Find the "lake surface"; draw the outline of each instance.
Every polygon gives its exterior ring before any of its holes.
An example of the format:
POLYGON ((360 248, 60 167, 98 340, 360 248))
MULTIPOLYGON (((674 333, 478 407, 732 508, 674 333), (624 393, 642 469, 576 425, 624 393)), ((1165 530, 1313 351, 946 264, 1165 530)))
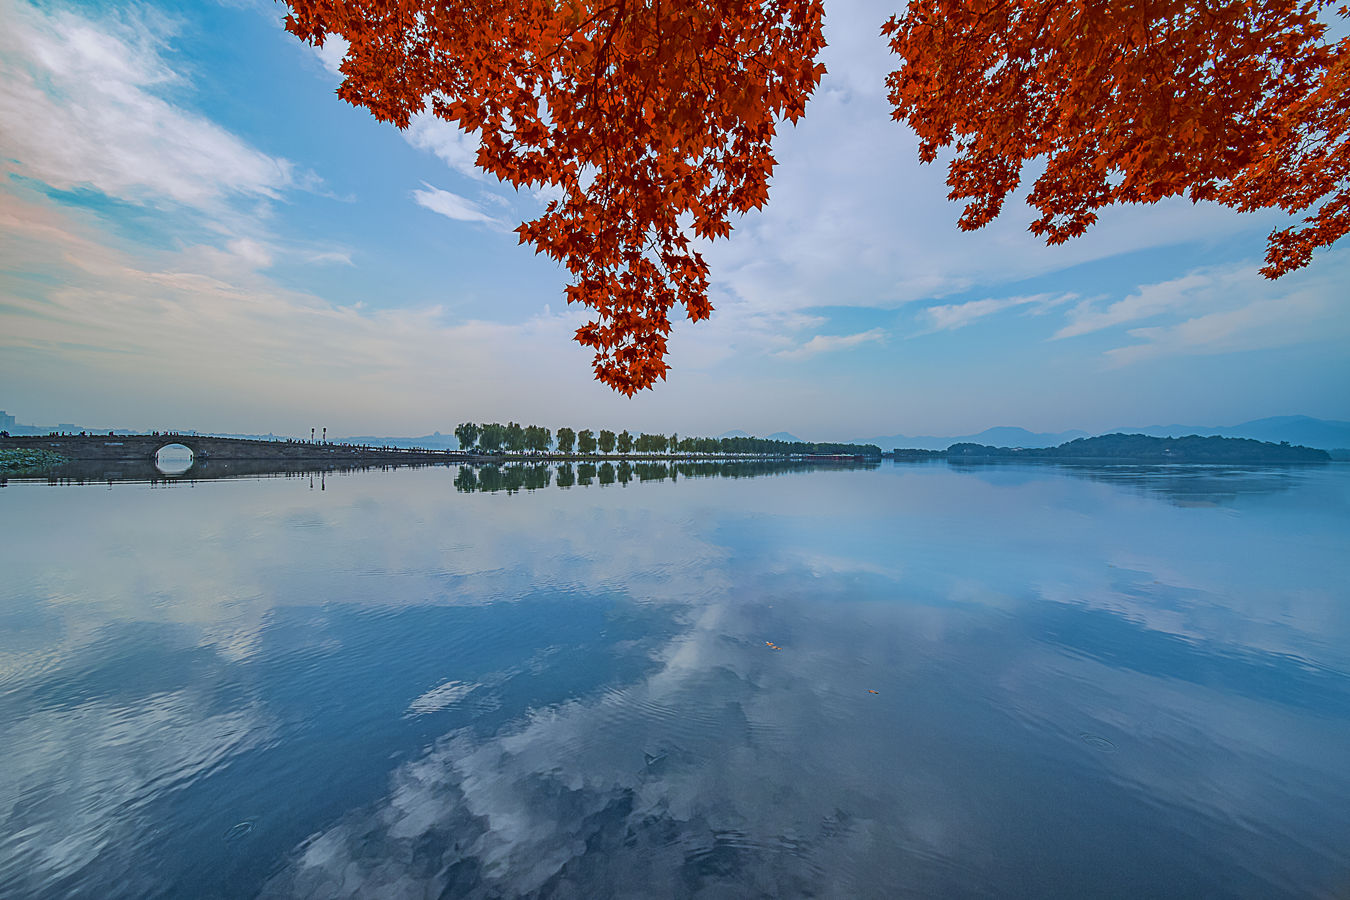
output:
POLYGON ((11 480, 0 492, 0 892, 4 897, 467 897, 1346 896, 1350 889, 1350 466, 1267 467, 886 464, 874 469, 664 468, 403 469, 278 478, 50 486, 11 480))

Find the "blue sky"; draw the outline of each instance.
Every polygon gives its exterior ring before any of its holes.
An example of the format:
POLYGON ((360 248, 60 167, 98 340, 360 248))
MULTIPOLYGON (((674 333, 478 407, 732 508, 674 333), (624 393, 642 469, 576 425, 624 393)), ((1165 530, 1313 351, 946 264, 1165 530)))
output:
POLYGON ((1350 246, 1320 253, 1311 268, 1273 283, 1258 276, 1266 234, 1284 219, 1183 202, 1109 210, 1085 238, 1049 249, 1025 230, 1032 214, 1013 203, 995 225, 971 235, 958 231, 940 165, 918 166, 912 132, 889 119, 882 79, 895 64, 878 35, 886 4, 827 2, 828 72, 799 126, 782 128, 769 207, 736 222, 732 238, 707 247, 717 311, 710 322, 675 326, 667 382, 626 399, 591 380, 590 354, 570 340, 587 312, 563 303, 564 273, 519 243, 512 229, 543 206, 472 169, 474 140, 442 122, 420 119, 402 133, 335 99, 337 45, 317 53, 281 30, 282 7, 263 0, 161 5, 0 3, 0 406, 27 422, 255 432, 421 434, 469 419, 703 433, 789 431, 810 439, 846 439, 881 434, 961 434, 1004 423, 1051 431, 1180 422, 1211 426, 1288 413, 1350 420, 1350 246))

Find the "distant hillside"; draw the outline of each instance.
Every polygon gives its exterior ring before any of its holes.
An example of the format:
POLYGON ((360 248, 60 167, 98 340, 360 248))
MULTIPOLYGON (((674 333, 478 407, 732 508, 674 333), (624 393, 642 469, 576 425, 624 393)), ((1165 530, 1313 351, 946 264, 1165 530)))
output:
POLYGON ((331 439, 346 443, 405 448, 459 450, 459 442, 453 434, 445 435, 437 431, 432 434, 418 437, 362 436, 351 436, 331 439))
POLYGON ((1179 437, 1190 435, 1248 438, 1260 441, 1275 442, 1286 441, 1290 443, 1327 450, 1350 447, 1350 421, 1324 420, 1306 416, 1280 416, 1254 420, 1237 425, 1213 427, 1186 425, 1172 425, 1116 429, 1120 432, 1137 433, 1160 437, 1179 437))
POLYGON ((872 443, 887 449, 896 448, 907 448, 931 450, 943 450, 955 443, 967 443, 1013 447, 1039 447, 1054 446, 1077 438, 1089 436, 1089 432, 1076 429, 1058 433, 1035 433, 1019 427, 1000 426, 987 429, 977 434, 957 436, 910 436, 899 434, 861 439, 856 439, 853 443, 872 443))
MULTIPOLYGON (((785 431, 779 431, 764 437, 768 440, 784 441, 794 443, 806 443, 803 439, 785 431)), ((754 437, 756 436, 740 429, 735 429, 715 436, 715 439, 730 438, 739 438, 754 437)))
MULTIPOLYGON (((1190 435, 1243 438, 1276 443, 1286 441, 1292 444, 1327 450, 1350 447, 1350 421, 1324 420, 1306 416, 1280 416, 1255 420, 1232 426, 1201 426, 1178 424, 1113 429, 1099 434, 1143 434, 1148 436, 1178 438, 1190 435)), ((874 443, 885 448, 904 448, 942 450, 956 443, 968 443, 1001 447, 1053 447, 1075 439, 1090 436, 1090 432, 1076 429, 1058 433, 1035 433, 1019 427, 994 427, 976 434, 944 437, 928 435, 914 436, 899 434, 859 439, 859 442, 874 443)))
POLYGON ((1331 459, 1326 450, 1221 436, 1168 438, 1137 434, 1118 434, 1081 438, 1055 447, 1018 449, 959 442, 947 449, 946 456, 951 459, 1010 458, 1041 459, 1108 459, 1159 462, 1322 462, 1331 459))

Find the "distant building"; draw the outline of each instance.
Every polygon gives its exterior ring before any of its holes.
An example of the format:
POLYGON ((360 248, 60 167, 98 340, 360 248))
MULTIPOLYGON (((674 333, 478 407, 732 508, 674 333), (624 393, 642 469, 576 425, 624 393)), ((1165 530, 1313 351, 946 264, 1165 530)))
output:
POLYGON ((16 424, 15 416, 9 415, 4 411, 0 409, 0 430, 10 430, 14 428, 16 424))

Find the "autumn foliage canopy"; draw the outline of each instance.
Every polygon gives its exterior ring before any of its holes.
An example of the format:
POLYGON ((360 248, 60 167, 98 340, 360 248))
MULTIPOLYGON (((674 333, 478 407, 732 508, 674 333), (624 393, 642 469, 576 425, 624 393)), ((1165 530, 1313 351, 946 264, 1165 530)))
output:
MULTIPOLYGON (((566 296, 597 314, 575 337, 594 352, 597 379, 628 395, 664 379, 671 310, 679 306, 692 321, 709 317, 708 267, 692 242, 728 236, 733 216, 764 205, 775 162, 770 149, 778 122, 798 120, 822 75, 823 8, 818 0, 288 0, 287 30, 317 46, 334 33, 349 41, 338 96, 401 128, 425 111, 480 136, 478 166, 519 188, 551 187, 559 197, 518 229, 519 237, 564 265, 573 279, 566 296)), ((1054 245, 1084 232, 1104 206, 1182 195, 1246 210, 1276 207, 1305 218, 1270 235, 1265 274, 1273 278, 1308 264, 1313 251, 1350 231, 1350 39, 1330 43, 1319 17, 1331 0, 914 0, 881 28, 901 62, 887 80, 895 117, 916 130, 924 163, 948 153, 950 197, 967 202, 958 224, 967 231, 990 223, 1020 185, 1028 163, 1043 166, 1026 199, 1040 214, 1030 229, 1054 245)))

